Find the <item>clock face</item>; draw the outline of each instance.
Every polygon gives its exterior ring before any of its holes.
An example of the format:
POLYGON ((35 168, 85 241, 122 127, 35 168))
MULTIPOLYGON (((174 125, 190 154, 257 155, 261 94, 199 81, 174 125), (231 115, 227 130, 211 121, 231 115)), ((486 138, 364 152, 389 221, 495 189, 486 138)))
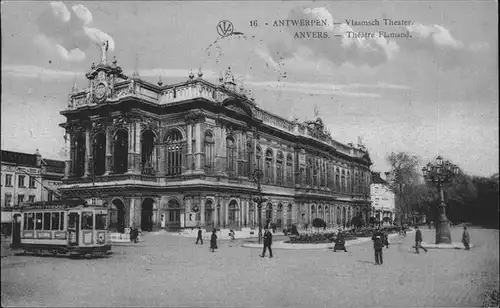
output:
POLYGON ((102 83, 101 83, 97 85, 95 92, 96 96, 98 99, 102 99, 105 96, 106 92, 106 86, 102 83))

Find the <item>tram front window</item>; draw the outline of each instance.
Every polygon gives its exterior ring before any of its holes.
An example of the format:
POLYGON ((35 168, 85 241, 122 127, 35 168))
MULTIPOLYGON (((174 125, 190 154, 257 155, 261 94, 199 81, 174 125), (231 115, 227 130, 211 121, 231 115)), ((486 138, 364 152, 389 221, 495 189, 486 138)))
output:
POLYGON ((98 230, 106 230, 107 228, 106 224, 107 222, 107 214, 96 214, 95 217, 95 225, 96 223, 95 229, 98 230))
POLYGON ((82 215, 82 230, 92 230, 93 228, 93 213, 91 212, 83 212, 82 215))

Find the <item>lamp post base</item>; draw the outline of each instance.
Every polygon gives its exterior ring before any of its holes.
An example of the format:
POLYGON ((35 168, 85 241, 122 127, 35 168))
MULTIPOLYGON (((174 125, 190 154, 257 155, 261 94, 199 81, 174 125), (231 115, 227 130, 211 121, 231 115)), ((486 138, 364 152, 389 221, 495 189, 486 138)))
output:
POLYGON ((442 220, 444 221, 439 221, 437 225, 436 226, 436 244, 451 244, 451 235, 449 227, 449 221, 447 220, 442 220))

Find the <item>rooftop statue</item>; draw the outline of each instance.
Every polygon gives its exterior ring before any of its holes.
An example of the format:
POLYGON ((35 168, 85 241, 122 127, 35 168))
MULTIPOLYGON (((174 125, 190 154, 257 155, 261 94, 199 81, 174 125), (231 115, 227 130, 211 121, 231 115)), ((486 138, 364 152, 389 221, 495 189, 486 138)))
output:
POLYGON ((108 41, 106 41, 102 43, 101 48, 101 62, 102 64, 106 64, 107 62, 107 52, 109 48, 109 44, 108 41))

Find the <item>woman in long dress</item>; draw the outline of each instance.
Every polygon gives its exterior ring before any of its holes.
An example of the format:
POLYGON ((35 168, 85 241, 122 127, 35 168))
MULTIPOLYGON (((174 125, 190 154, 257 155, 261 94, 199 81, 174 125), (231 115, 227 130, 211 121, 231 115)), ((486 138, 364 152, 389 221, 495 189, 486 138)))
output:
POLYGON ((217 245, 217 238, 216 231, 214 228, 211 236, 210 244, 210 248, 213 253, 214 251, 214 250, 218 248, 217 245))

